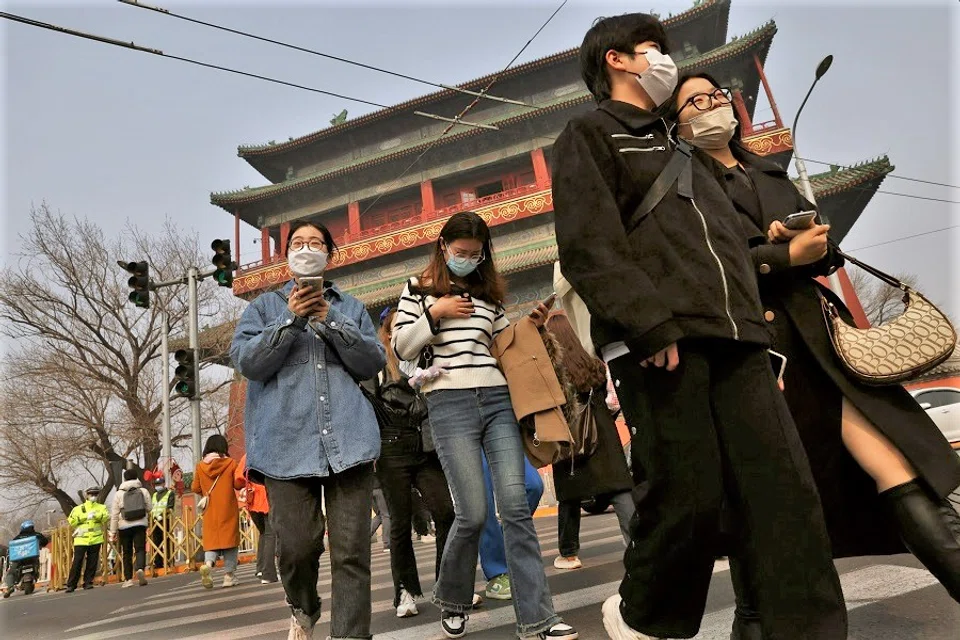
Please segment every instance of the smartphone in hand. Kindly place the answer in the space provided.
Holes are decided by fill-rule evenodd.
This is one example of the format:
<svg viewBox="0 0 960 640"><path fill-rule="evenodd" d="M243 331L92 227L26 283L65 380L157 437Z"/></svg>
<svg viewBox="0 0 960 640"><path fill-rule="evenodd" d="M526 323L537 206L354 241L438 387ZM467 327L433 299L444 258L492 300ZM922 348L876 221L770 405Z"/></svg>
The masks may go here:
<svg viewBox="0 0 960 640"><path fill-rule="evenodd" d="M322 290L324 285L324 278L322 277L301 277L298 281L298 287L302 290L310 289L311 290Z"/></svg>
<svg viewBox="0 0 960 640"><path fill-rule="evenodd" d="M793 231L800 231L809 228L815 219L817 214L816 211L811 210L790 214L783 220L783 224L786 229Z"/></svg>
<svg viewBox="0 0 960 640"><path fill-rule="evenodd" d="M549 310L551 310L555 304L558 297L558 293L554 292L543 301L544 306Z"/></svg>

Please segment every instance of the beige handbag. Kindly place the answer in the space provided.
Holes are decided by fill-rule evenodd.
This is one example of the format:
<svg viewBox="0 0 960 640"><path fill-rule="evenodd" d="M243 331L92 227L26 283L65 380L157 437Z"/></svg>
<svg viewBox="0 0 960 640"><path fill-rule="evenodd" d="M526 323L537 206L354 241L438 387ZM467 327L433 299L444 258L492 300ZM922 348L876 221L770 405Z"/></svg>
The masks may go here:
<svg viewBox="0 0 960 640"><path fill-rule="evenodd" d="M851 326L844 321L835 305L818 291L826 323L833 347L840 361L852 376L867 385L879 386L900 384L913 379L934 368L949 358L956 345L957 337L956 331L945 315L924 296L897 279L836 250L839 256L888 284L902 290L905 309L902 315L887 323L867 329L861 329Z"/></svg>

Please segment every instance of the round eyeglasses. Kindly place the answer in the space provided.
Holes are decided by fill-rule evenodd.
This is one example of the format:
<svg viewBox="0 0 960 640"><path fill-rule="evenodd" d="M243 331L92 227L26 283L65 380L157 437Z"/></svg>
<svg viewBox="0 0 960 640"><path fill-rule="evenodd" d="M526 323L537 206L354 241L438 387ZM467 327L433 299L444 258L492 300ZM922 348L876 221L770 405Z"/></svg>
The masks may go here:
<svg viewBox="0 0 960 640"><path fill-rule="evenodd" d="M326 249L326 245L322 240L316 239L312 239L308 241L305 241L301 239L293 239L290 244L290 250L295 251L299 251L306 247L311 251L316 252L321 252Z"/></svg>
<svg viewBox="0 0 960 640"><path fill-rule="evenodd" d="M679 111L681 111L691 104L699 111L709 111L716 104L721 106L730 105L732 102L732 94L729 88L719 88L709 93L698 93L691 96L684 102Z"/></svg>

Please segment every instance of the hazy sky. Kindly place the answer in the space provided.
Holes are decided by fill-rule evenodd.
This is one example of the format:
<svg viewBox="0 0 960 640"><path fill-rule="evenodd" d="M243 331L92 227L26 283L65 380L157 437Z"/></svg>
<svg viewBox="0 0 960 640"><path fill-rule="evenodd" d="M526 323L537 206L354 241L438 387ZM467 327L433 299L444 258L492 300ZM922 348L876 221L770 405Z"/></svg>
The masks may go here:
<svg viewBox="0 0 960 640"><path fill-rule="evenodd" d="M166 216L207 239L233 236L233 218L209 203L209 192L261 185L266 181L235 154L238 144L283 140L325 127L332 115L346 107L354 118L371 108L4 21L0 35L5 55L2 112L5 251L15 250L16 235L24 231L31 203L44 201L66 213L89 217L109 230L129 220L156 231ZM960 110L958 71L960 16L957 1L844 4L733 0L728 35L744 34L775 18L779 29L765 67L782 115L790 122L823 55L834 54L835 62L805 108L796 142L806 157L845 165L888 153L898 175L960 185L956 117ZM444 83L462 82L495 71L507 63L560 2L426 2L331 3L157 2L162 6L203 19ZM7 4L6 11L182 55L390 104L430 92L428 87L204 28L111 1L49 3L36 1ZM960 229L954 229L855 252L859 257L889 271L917 273L923 289L960 319ZM878 193L843 244L848 251L960 224L960 206ZM571 0L521 58L520 63L577 45L595 17L639 10L677 13L691 6L691 1ZM960 190L887 178L883 190L958 201ZM241 246L243 262L259 259L258 231L244 226ZM824 171L823 165L809 164L810 172Z"/></svg>

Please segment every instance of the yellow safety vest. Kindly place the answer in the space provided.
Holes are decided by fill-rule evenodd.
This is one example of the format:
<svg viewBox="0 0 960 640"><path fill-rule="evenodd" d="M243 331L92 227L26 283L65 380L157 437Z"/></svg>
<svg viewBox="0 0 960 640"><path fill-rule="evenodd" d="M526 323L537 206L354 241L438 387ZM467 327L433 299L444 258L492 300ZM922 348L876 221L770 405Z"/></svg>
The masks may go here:
<svg viewBox="0 0 960 640"><path fill-rule="evenodd" d="M152 497L152 508L151 510L152 516L155 520L160 521L163 519L164 512L170 507L170 498L173 494L173 491L168 489L159 500L158 497L161 492L155 492Z"/></svg>
<svg viewBox="0 0 960 640"><path fill-rule="evenodd" d="M88 500L72 510L68 518L69 523L73 528L74 546L92 546L104 544L104 526L110 518L109 512L106 506L97 502Z"/></svg>

